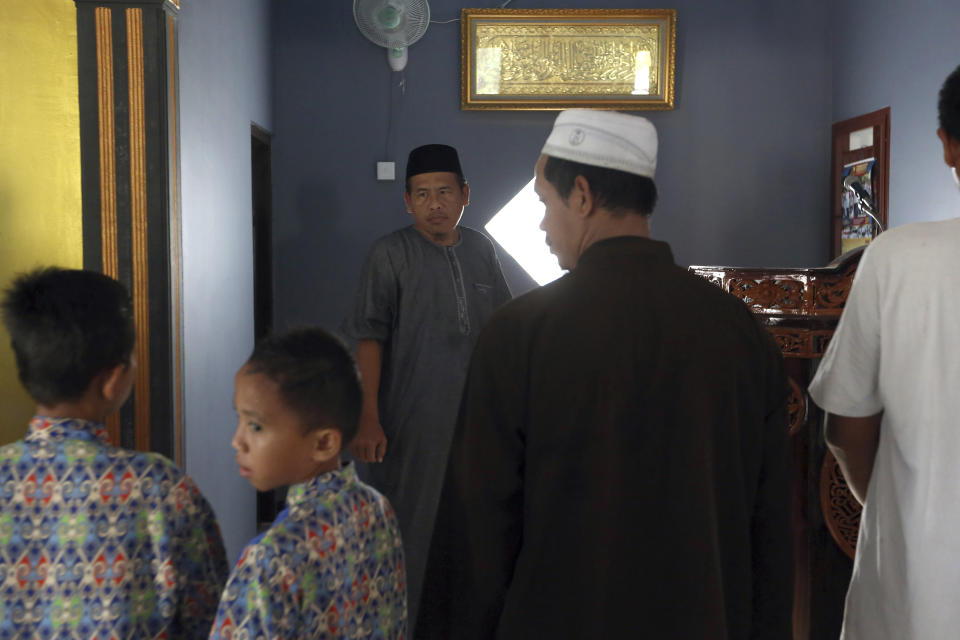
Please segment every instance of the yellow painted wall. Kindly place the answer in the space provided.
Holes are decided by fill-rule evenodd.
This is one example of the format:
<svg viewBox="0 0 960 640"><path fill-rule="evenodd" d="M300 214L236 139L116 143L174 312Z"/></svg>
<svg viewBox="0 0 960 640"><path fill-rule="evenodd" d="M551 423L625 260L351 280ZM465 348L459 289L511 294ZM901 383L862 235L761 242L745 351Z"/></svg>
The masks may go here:
<svg viewBox="0 0 960 640"><path fill-rule="evenodd" d="M0 286L5 290L14 274L39 265L82 266L82 236L76 18L76 9L73 0L0 0ZM22 437L34 405L19 384L7 333L0 327L0 444Z"/></svg>

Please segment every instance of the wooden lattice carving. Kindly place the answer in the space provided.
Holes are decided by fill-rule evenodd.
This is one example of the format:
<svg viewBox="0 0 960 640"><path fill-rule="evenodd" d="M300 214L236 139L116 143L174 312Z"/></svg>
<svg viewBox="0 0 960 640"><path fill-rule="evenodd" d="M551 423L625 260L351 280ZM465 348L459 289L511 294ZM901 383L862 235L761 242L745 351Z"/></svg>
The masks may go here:
<svg viewBox="0 0 960 640"><path fill-rule="evenodd" d="M833 331L829 330L782 327L768 327L768 330L774 338L784 357L803 358L818 358L823 356L826 346Z"/></svg>
<svg viewBox="0 0 960 640"><path fill-rule="evenodd" d="M722 288L723 286L723 276L719 274L700 274L708 281Z"/></svg>
<svg viewBox="0 0 960 640"><path fill-rule="evenodd" d="M823 309L842 310L848 296L852 282L852 276L847 274L840 276L824 278L817 282L815 288L815 304L818 309Z"/></svg>
<svg viewBox="0 0 960 640"><path fill-rule="evenodd" d="M784 356L797 356L802 354L808 350L808 346L806 336L804 331L775 330L777 331L770 331Z"/></svg>
<svg viewBox="0 0 960 640"><path fill-rule="evenodd" d="M730 278L729 291L750 306L765 309L789 310L802 308L804 283L791 279L754 279Z"/></svg>
<svg viewBox="0 0 960 640"><path fill-rule="evenodd" d="M825 354L833 335L832 331L828 332L823 332L814 338L813 352L819 357Z"/></svg>
<svg viewBox="0 0 960 640"><path fill-rule="evenodd" d="M836 543L847 556L854 558L859 529L862 508L850 490L833 455L827 450L823 463L820 481L821 507L826 525Z"/></svg>
<svg viewBox="0 0 960 640"><path fill-rule="evenodd" d="M806 402L804 392L791 376L788 378L790 393L788 399L787 406L789 433L791 436L800 431L806 419Z"/></svg>

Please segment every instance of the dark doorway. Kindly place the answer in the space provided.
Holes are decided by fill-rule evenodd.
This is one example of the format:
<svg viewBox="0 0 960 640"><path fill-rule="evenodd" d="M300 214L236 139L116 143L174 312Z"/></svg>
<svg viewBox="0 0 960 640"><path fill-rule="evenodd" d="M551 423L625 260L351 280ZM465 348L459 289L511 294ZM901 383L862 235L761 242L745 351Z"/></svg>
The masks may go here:
<svg viewBox="0 0 960 640"><path fill-rule="evenodd" d="M271 164L271 133L251 122L252 211L253 236L254 332L255 341L259 341L271 331L273 326L272 247L272 187ZM263 530L271 524L282 508L285 500L285 489L257 493L257 516L258 530Z"/></svg>

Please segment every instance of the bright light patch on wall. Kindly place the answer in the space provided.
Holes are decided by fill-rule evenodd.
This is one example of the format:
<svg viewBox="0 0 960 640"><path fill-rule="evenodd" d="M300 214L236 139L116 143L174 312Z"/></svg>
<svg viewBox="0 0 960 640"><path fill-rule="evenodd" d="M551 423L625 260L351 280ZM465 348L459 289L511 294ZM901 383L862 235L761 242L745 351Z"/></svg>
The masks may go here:
<svg viewBox="0 0 960 640"><path fill-rule="evenodd" d="M650 76L651 56L649 51L638 51L636 54L635 67L635 85L632 94L637 95L648 95L650 92Z"/></svg>
<svg viewBox="0 0 960 640"><path fill-rule="evenodd" d="M551 254L545 242L545 234L539 227L543 214L543 206L533 188L534 180L532 180L507 203L485 226L486 230L527 272L539 285L544 285L562 276L564 272L559 266L556 257Z"/></svg>

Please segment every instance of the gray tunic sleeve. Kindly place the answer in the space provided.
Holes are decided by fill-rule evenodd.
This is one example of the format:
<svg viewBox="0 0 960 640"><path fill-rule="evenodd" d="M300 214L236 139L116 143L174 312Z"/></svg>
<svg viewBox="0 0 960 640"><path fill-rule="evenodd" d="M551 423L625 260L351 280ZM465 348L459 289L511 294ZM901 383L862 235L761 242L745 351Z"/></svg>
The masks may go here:
<svg viewBox="0 0 960 640"><path fill-rule="evenodd" d="M398 279L397 266L390 251L385 237L375 243L364 265L353 303L351 312L342 325L342 330L344 334L355 340L373 339L383 343L388 340L397 314L398 298Z"/></svg>
<svg viewBox="0 0 960 640"><path fill-rule="evenodd" d="M491 255L491 261L493 273L494 289L494 309L498 308L512 299L512 294L503 274L500 262L493 242L488 239L489 248Z"/></svg>

